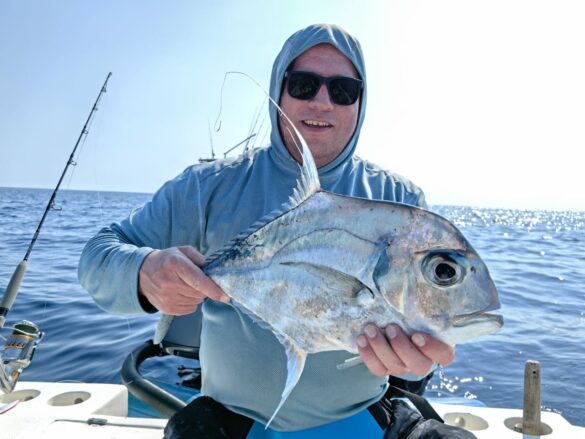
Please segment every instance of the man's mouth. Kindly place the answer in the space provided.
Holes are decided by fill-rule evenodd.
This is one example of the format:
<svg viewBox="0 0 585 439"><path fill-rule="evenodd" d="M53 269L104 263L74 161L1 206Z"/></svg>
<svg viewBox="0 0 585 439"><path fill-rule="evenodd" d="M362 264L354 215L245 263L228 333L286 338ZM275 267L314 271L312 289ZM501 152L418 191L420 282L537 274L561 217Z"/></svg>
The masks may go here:
<svg viewBox="0 0 585 439"><path fill-rule="evenodd" d="M329 123L324 121L314 120L303 120L302 123L307 126L312 127L325 128L334 126Z"/></svg>

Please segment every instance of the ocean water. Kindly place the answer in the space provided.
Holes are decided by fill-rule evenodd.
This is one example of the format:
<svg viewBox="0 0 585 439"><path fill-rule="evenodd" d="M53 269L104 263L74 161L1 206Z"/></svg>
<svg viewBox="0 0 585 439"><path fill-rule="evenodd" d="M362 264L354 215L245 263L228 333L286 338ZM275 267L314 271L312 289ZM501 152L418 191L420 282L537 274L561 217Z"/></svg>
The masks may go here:
<svg viewBox="0 0 585 439"><path fill-rule="evenodd" d="M434 210L448 218L459 227L486 262L499 290L506 325L500 332L457 347L456 362L435 374L427 389L427 396L478 399L490 406L520 408L522 404L523 372L525 360L539 360L542 370L542 404L544 409L560 413L573 424L585 426L585 212L524 211L442 206L433 206ZM51 211L29 260L29 266L14 307L8 317L7 327L23 319L35 322L46 334L31 363L20 379L30 381L72 381L120 383L119 368L129 351L152 336L158 316L128 316L110 315L100 310L77 282L77 262L85 242L103 226L125 217L132 208L142 205L151 196L143 194L62 191L57 198L56 210ZM22 260L50 195L50 190L0 188L0 292L4 289L17 264ZM158 366L147 375L172 384L180 381L173 365Z"/></svg>

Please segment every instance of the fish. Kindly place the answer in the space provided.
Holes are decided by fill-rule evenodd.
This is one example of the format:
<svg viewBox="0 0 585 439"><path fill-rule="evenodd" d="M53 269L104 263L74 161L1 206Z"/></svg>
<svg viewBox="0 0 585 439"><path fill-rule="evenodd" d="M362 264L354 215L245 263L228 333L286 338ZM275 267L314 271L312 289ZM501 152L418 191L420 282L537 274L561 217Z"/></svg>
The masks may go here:
<svg viewBox="0 0 585 439"><path fill-rule="evenodd" d="M287 360L287 376L279 403L266 425L268 427L301 377L308 354L342 349L357 355L356 339L370 322L382 328L392 323L397 324L408 334L418 331L427 333L446 343L457 344L494 332L503 326L503 316L488 312L500 308L497 289L484 262L459 230L448 220L426 209L395 202L373 200L336 194L321 189L316 166L304 139L295 129L302 158L300 177L287 203L250 227L208 258L203 271L222 288L231 299L231 305L239 308L255 322L273 333L285 349ZM171 322L172 316L163 316L154 343L161 340Z"/></svg>

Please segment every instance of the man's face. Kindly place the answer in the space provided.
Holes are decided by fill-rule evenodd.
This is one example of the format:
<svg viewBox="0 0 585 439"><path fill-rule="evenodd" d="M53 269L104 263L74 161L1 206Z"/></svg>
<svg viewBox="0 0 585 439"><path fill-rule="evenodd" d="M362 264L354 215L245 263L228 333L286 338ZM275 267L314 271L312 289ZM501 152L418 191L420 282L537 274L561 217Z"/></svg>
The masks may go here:
<svg viewBox="0 0 585 439"><path fill-rule="evenodd" d="M333 161L343 150L349 141L356 127L359 110L359 98L354 104L346 106L332 103L324 83L315 97L308 100L295 99L289 95L285 85L280 100L280 106L305 139L314 157L317 167L321 167ZM335 48L328 44L321 44L311 48L299 56L293 63L292 70L312 72L324 77L337 76L359 77L351 61ZM279 122L280 132L287 149L296 160L300 162L300 156L288 122L280 115Z"/></svg>

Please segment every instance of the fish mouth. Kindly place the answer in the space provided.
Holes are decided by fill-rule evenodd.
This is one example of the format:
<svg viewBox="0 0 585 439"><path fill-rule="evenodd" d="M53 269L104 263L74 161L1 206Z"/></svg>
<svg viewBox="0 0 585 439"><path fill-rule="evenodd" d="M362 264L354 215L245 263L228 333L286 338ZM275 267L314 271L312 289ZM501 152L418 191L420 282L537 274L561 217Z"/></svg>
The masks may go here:
<svg viewBox="0 0 585 439"><path fill-rule="evenodd" d="M474 313L458 315L451 319L451 326L444 331L441 337L442 341L452 344L457 344L465 342L478 337L490 334L501 329L503 325L503 317L498 314L494 314L486 312L488 310L483 310Z"/></svg>
<svg viewBox="0 0 585 439"><path fill-rule="evenodd" d="M503 325L503 316L498 314L494 314L483 311L480 311L475 313L460 315L454 317L453 322L453 327L461 328L462 327L467 327L475 325L483 325L494 326L500 329Z"/></svg>

